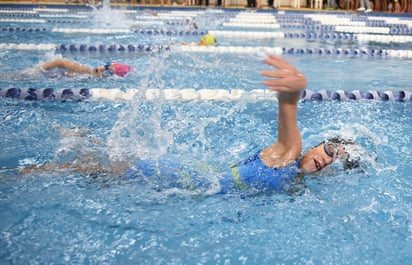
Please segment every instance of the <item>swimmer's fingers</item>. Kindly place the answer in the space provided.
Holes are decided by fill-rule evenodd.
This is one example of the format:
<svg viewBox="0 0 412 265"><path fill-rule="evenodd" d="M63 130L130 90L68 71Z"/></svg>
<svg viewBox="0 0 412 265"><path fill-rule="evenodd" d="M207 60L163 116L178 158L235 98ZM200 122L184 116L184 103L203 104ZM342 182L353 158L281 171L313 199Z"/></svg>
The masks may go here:
<svg viewBox="0 0 412 265"><path fill-rule="evenodd" d="M265 77L272 78L286 78L286 77L295 75L295 73L290 71L289 69L284 69L280 70L269 70L261 71L261 75Z"/></svg>
<svg viewBox="0 0 412 265"><path fill-rule="evenodd" d="M261 72L262 76L269 78L273 78L275 79L267 80L263 81L263 84L267 86L269 89L280 92L294 92L302 90L306 87L307 82L305 76L301 73L294 67L290 64L281 58L274 55L268 55L268 58L263 61L273 67L277 68L277 70L267 70Z"/></svg>
<svg viewBox="0 0 412 265"><path fill-rule="evenodd" d="M306 80L305 76L301 73L296 71L291 71L287 69L282 69L284 70L261 71L261 75L268 78L282 79L301 80Z"/></svg>
<svg viewBox="0 0 412 265"><path fill-rule="evenodd" d="M292 72L297 72L297 69L292 65L283 59L277 56L270 54L269 54L267 58L263 60L263 62L280 70L287 69L291 71Z"/></svg>
<svg viewBox="0 0 412 265"><path fill-rule="evenodd" d="M297 76L304 76L298 70L288 63L282 59L278 57L274 56L272 56L273 59L268 59L264 60L264 62L278 69L276 70L267 70L261 71L261 74L266 77L271 78L281 78Z"/></svg>
<svg viewBox="0 0 412 265"><path fill-rule="evenodd" d="M290 92L295 91L301 90L305 88L307 83L306 79L304 75L298 72L292 72L286 69L283 70L267 71L265 71L261 72L262 75L269 78L273 78L275 79L265 80L264 79L263 84L269 87L288 87L292 88Z"/></svg>
<svg viewBox="0 0 412 265"><path fill-rule="evenodd" d="M305 77L302 75L293 75L295 76L284 78L265 80L264 79L263 84L273 91L284 92L296 92L302 90L306 87L307 82Z"/></svg>

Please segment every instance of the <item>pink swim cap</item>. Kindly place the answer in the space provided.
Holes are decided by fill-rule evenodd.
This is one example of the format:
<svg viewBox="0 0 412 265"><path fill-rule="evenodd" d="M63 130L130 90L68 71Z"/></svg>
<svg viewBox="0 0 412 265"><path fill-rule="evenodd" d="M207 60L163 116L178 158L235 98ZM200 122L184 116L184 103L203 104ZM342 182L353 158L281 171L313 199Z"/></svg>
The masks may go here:
<svg viewBox="0 0 412 265"><path fill-rule="evenodd" d="M127 75L132 69L130 66L122 64L117 63L113 63L111 64L113 72L113 73L119 76L123 77Z"/></svg>

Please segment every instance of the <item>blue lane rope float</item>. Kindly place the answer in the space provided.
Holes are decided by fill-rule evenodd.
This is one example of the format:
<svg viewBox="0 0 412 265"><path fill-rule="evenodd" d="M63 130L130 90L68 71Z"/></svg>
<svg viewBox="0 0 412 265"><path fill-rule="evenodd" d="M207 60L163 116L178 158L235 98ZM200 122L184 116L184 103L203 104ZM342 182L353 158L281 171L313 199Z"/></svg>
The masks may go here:
<svg viewBox="0 0 412 265"><path fill-rule="evenodd" d="M40 88L41 89L27 88L0 88L0 97L30 101L90 101L97 100L120 101L127 101L131 100L139 93L139 89L129 89L124 91L119 89L102 89L98 88L66 89ZM264 89L257 89L249 91L238 89L227 90L221 89L203 89L199 90L189 89L147 89L141 97L146 100L155 100L162 99L168 101L234 101L238 100L265 101L276 100L276 93L271 92ZM316 91L306 90L302 92L301 101L369 101L373 100L378 101L393 101L408 102L412 101L412 91L362 91L358 90L350 91L339 90L335 91L325 90Z"/></svg>
<svg viewBox="0 0 412 265"><path fill-rule="evenodd" d="M70 24L68 25L75 24L89 24L93 22L89 20L85 20L63 19L48 19L46 20L47 24Z"/></svg>
<svg viewBox="0 0 412 265"><path fill-rule="evenodd" d="M61 52L66 52L66 51L74 53L79 52L102 52L100 53L109 52L111 53L116 52L155 52L170 51L170 47L166 45L165 46L159 45L147 45L141 44L133 45L135 44L121 45L114 44L110 45L106 45L102 44L98 45L90 45L82 44L78 45L72 44L68 45L62 44L54 48Z"/></svg>
<svg viewBox="0 0 412 265"><path fill-rule="evenodd" d="M0 30L0 31L5 32L46 32L50 31L49 29L45 28L33 28L15 27L2 27Z"/></svg>
<svg viewBox="0 0 412 265"><path fill-rule="evenodd" d="M336 90L338 91L323 90L317 91L305 90L302 94L301 99L305 101L330 101L353 100L371 100L394 101L412 101L412 91L365 91L356 90L352 91Z"/></svg>

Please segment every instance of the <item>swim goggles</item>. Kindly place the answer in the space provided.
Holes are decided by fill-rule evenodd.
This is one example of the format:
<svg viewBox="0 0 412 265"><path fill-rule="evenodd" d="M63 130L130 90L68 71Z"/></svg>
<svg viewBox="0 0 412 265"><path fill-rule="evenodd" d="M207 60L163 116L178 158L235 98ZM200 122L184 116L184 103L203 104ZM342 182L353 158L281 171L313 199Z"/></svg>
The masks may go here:
<svg viewBox="0 0 412 265"><path fill-rule="evenodd" d="M335 158L336 154L338 154L339 150L339 145L335 143L331 142L325 142L324 145L324 150L326 154L330 157Z"/></svg>
<svg viewBox="0 0 412 265"><path fill-rule="evenodd" d="M112 63L110 62L106 62L104 66L105 68L104 76L105 75L111 75L113 74L113 70L111 68Z"/></svg>
<svg viewBox="0 0 412 265"><path fill-rule="evenodd" d="M104 66L105 68L105 70L112 70L110 69L111 63L112 62L106 62Z"/></svg>

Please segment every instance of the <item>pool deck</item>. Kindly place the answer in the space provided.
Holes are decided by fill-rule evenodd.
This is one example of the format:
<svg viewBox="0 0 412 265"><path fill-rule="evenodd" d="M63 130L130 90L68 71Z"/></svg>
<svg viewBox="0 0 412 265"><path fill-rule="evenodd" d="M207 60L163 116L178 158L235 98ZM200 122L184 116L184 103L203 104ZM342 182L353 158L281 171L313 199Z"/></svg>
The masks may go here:
<svg viewBox="0 0 412 265"><path fill-rule="evenodd" d="M147 4L133 3L122 1L118 1L116 2L112 2L110 6L123 6L140 7L155 8L159 7L176 8L213 8L236 9L250 9L252 10L257 8L248 8L241 4L237 5L233 5L222 7L216 7L213 3L208 6L200 5L186 5L178 4L172 5L152 4ZM43 6L47 5L54 6L52 5L63 6L83 6L88 4L81 1L59 0L47 1L49 0L42 0L38 1L34 0L0 0L0 6L5 5L24 5ZM282 6L273 10L283 10L306 11L319 11L317 12L326 11L332 11L329 9L317 9L309 8L304 6L300 8L293 8L289 6ZM268 6L264 5L256 10L272 10ZM353 12L353 10L340 10L332 10L334 11L349 12Z"/></svg>
<svg viewBox="0 0 412 265"><path fill-rule="evenodd" d="M227 6L215 6L214 3L219 0L208 0L211 2L208 6L202 5L166 4L161 3L169 3L176 0L118 0L116 1L112 0L110 4L114 7L124 7L147 8L161 9L165 8L176 9L211 8L239 10L259 10L266 11L275 10L290 11L315 12L317 13L322 12L326 13L330 12L337 13L358 13L356 9L344 9L340 8L336 9L327 8L319 9L311 8L303 5L299 8L295 8L287 4L283 6L273 9L266 5L265 0L255 0L259 3L265 3L258 8L252 8L246 7L242 0L235 0L238 4L234 4ZM4 6L8 7L13 6L26 6L41 7L50 6L48 7L57 6L77 7L89 5L88 0L0 0L0 7ZM392 13L385 11L376 11L369 14L375 14L395 16L411 16L411 12ZM89 0L92 1L98 2L96 0ZM178 0L184 2L185 0ZM360 0L354 0L357 2ZM359 13L363 15L363 12Z"/></svg>

